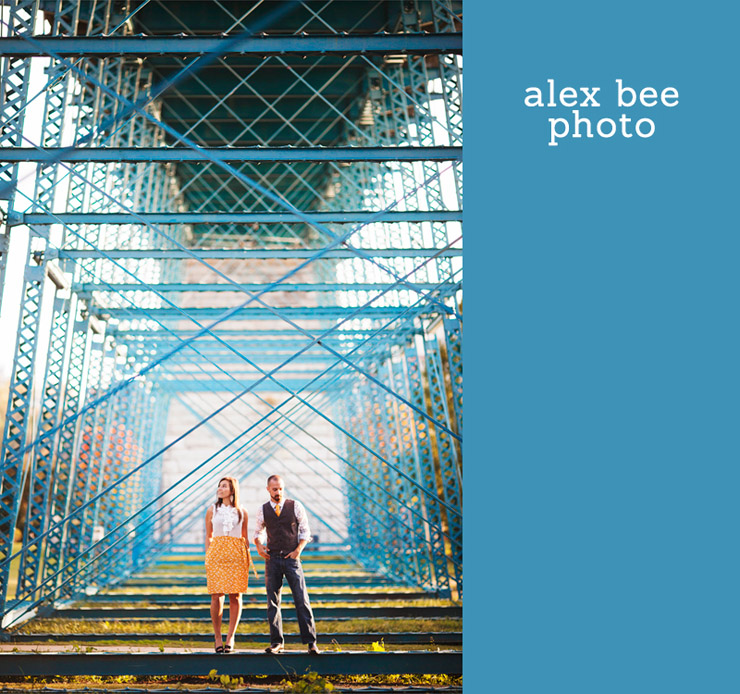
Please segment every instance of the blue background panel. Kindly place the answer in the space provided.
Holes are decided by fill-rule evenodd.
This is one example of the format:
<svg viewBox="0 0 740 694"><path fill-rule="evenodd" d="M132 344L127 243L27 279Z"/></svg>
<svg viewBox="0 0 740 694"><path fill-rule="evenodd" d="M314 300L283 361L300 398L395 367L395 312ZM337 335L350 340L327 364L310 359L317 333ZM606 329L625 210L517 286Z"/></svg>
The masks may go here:
<svg viewBox="0 0 740 694"><path fill-rule="evenodd" d="M466 195L468 311L465 357L467 384L466 558L465 681L471 691L526 692L736 692L737 567L733 557L737 534L738 288L737 174L732 165L738 154L735 13L729 3L710 3L690 12L673 3L478 3L467 3L465 50L468 85L465 161L469 169ZM569 110L524 107L525 88L543 85L548 77L573 86L601 86L605 100L598 117L617 117L613 83L619 76L632 86L677 87L681 100L676 108L632 109L636 117L653 117L657 130L652 138L571 139L548 148L547 118Z"/></svg>

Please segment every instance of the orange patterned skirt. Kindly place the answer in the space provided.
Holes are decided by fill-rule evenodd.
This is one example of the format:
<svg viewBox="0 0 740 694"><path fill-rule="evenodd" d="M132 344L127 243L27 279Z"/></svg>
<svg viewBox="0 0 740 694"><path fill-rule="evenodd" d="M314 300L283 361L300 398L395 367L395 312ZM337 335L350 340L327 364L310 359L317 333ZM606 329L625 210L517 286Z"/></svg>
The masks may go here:
<svg viewBox="0 0 740 694"><path fill-rule="evenodd" d="M245 541L243 537L217 536L212 538L205 559L207 582L207 593L212 594L225 594L246 593L248 585L249 558Z"/></svg>

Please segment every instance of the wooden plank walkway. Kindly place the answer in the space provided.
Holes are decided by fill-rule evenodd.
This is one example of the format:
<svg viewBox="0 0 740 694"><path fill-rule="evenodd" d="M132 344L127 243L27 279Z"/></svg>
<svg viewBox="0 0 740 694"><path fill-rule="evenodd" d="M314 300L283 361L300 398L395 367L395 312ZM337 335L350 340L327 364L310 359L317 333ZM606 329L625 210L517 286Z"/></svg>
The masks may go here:
<svg viewBox="0 0 740 694"><path fill-rule="evenodd" d="M312 574L306 571L306 579L310 584L310 588L328 586L376 587L387 586L394 586L399 585L390 578L374 575L363 575L351 576L335 574ZM168 587L195 586L205 586L205 571L201 574L177 574L167 575L157 574L137 575L121 583L119 587L153 587L164 586ZM249 580L253 583L263 584L263 573L261 572L256 580L252 573Z"/></svg>
<svg viewBox="0 0 740 694"><path fill-rule="evenodd" d="M186 652L90 653L0 653L0 676L77 676L82 675L113 676L123 675L146 676L178 675L191 676L206 676L212 669L231 676L276 675L300 675L312 670L322 676L335 675L447 674L452 675L462 674L462 653L449 651L341 652L323 652L319 655L310 655L305 652L286 652L276 656L263 653L242 653L236 652L227 656L213 653Z"/></svg>
<svg viewBox="0 0 740 694"><path fill-rule="evenodd" d="M198 604L202 605L207 598L205 591L179 594L169 593L101 593L87 597L83 602L109 605L113 607L117 604L142 602L159 605L181 605ZM365 602L399 600L407 601L435 599L437 594L420 591L376 592L361 591L324 593L312 591L310 595L312 602ZM243 604L265 604L267 599L262 587L250 588L249 592L243 596Z"/></svg>
<svg viewBox="0 0 740 694"><path fill-rule="evenodd" d="M214 638L212 633L177 634L173 633L160 634L154 633L128 633L118 634L110 632L106 633L60 634L51 633L45 634L9 634L8 642L14 644L33 644L41 641L49 643L81 643L101 641L115 641L125 644L141 641L174 642L182 641L211 644ZM374 642L382 642L387 645L413 644L458 645L462 644L462 632L378 632L374 633L324 633L320 634L322 647L332 643L345 644L370 644ZM251 634L237 633L237 640L240 644L269 643L269 636L266 631L260 634ZM299 634L285 634L285 641L288 646L301 643Z"/></svg>
<svg viewBox="0 0 740 694"><path fill-rule="evenodd" d="M56 634L10 633L0 643L0 676L100 675L166 676L171 675L206 676L213 670L233 676L293 676L312 671L322 675L460 675L462 671L462 633L430 630L427 622L423 631L403 633L392 627L395 619L461 619L462 607L443 600L439 605L418 604L425 600L440 600L436 594L399 584L388 577L366 571L352 560L326 556L305 557L304 567L310 594L319 632L320 655L309 655L298 634L285 634L286 651L276 656L262 651L268 642L263 576L252 580L251 591L244 596L243 622L264 622L264 630L248 634L236 632L236 651L228 655L215 655L210 627L209 599L205 591L205 570L199 557L187 558L173 556L118 585L115 593L103 592L88 596L76 604L57 603L56 609L43 610L43 618L70 620L70 631L75 631L74 621L106 620L115 627L116 622L142 621L135 633L118 634L107 632ZM385 620L390 630L380 634L376 625L372 633L322 633L321 621ZM145 633L150 625L171 620L198 623L198 633ZM295 622L295 612L288 588L284 587L283 620ZM370 643L383 641L386 651L366 650ZM228 619L228 601L225 601L224 625Z"/></svg>
<svg viewBox="0 0 740 694"><path fill-rule="evenodd" d="M75 619L140 620L171 620L210 621L209 605L204 598L201 606L163 608L165 607L67 607L54 610L48 616L52 618ZM455 606L421 606L417 607L409 606L387 607L312 607L316 620L387 618L462 618L462 608ZM264 607L245 606L242 613L242 621L266 620L266 611ZM282 606L283 620L296 620L295 607ZM224 613L228 615L228 601L225 601Z"/></svg>

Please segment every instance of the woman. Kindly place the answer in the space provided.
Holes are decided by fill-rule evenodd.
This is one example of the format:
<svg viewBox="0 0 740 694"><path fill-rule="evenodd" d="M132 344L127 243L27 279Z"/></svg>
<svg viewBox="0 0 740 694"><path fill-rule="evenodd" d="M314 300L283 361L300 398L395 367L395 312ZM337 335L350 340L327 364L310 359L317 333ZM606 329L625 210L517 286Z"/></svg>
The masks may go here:
<svg viewBox="0 0 740 694"><path fill-rule="evenodd" d="M237 479L231 477L224 477L219 481L216 503L209 508L206 514L206 559L207 589L212 598L210 610L215 636L215 653L231 653L234 648L234 637L242 612L241 594L247 592L248 582L249 554L248 523L247 513L239 507L239 491ZM221 630L224 594L229 594L229 628L226 644L223 643Z"/></svg>

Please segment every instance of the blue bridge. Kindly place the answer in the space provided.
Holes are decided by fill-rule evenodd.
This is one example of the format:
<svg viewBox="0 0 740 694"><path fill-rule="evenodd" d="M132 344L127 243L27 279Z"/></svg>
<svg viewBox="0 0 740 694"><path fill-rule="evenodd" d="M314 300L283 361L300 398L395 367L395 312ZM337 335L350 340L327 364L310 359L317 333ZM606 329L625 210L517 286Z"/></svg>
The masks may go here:
<svg viewBox="0 0 740 694"><path fill-rule="evenodd" d="M48 620L196 623L207 615L202 569L204 514L223 475L236 476L250 518L266 499L266 476L283 474L288 495L305 503L314 536L305 553L309 582L319 591L318 622L370 620L367 631L335 629L337 644L404 643L408 653L337 653L321 662L326 673L460 673L462 571L462 3L457 0L193 0L14 0L0 10L0 297L5 411L0 458L0 637L19 647L53 635ZM213 656L184 661L168 649L140 663L96 660L97 674L208 673ZM80 664L51 652L33 661L0 659L0 675L93 672L90 659ZM252 578L256 603L245 595L245 624L264 622L260 581ZM232 673L281 674L264 653ZM445 627L418 626L399 631L397 620L447 620ZM176 648L185 635L173 627L163 633ZM121 644L147 640L142 633L120 634ZM76 644L95 641L96 631L75 634ZM195 628L190 641L207 639ZM254 632L244 642L265 640Z"/></svg>

